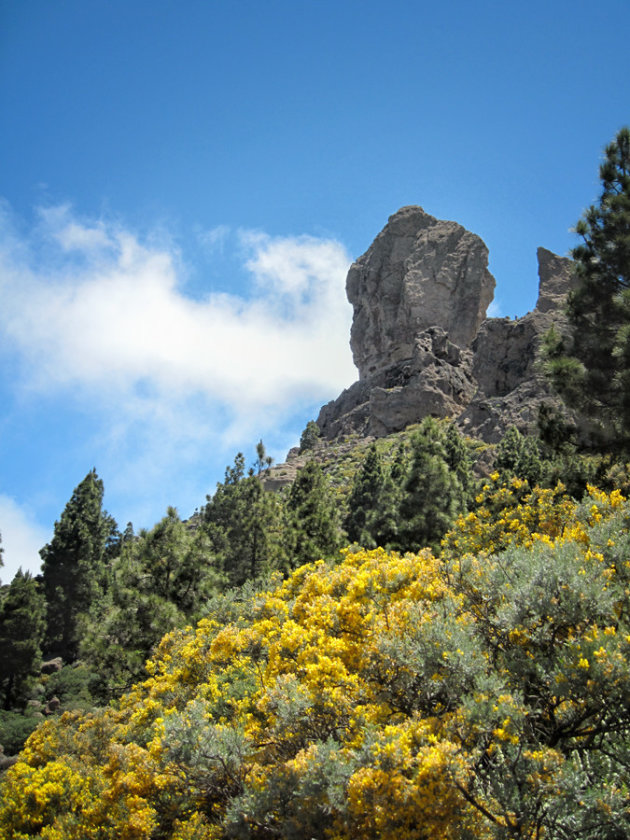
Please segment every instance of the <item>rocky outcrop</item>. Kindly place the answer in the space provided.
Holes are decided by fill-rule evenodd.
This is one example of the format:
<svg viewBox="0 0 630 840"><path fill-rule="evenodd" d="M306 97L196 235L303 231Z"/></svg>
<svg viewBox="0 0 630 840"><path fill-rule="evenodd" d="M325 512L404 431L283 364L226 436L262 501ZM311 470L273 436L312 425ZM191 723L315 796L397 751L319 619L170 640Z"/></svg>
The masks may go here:
<svg viewBox="0 0 630 840"><path fill-rule="evenodd" d="M336 439L351 434L376 437L399 431L429 415L454 418L465 432L495 443L511 424L527 431L535 423L541 401L555 401L535 363L542 337L553 321L562 326L564 301L573 281L571 261L539 248L539 295L536 309L519 319L484 317L492 299L495 282L488 269L488 251L482 240L456 223L436 220L418 207L406 207L391 217L368 251L353 264L347 276L347 295L355 310L350 341L360 380L322 409L317 421L325 439Z"/></svg>
<svg viewBox="0 0 630 840"><path fill-rule="evenodd" d="M567 295L574 282L571 260L558 256L543 248L537 250L539 278L539 295L535 309L523 317L512 320L508 318L489 318L484 321L472 346L473 358L473 377L477 385L477 390L467 409L458 417L458 423L464 431L493 443L499 441L508 427L513 424L522 431L530 431L536 425L540 404L544 402L560 406L559 400L551 390L538 365L538 357L543 335L553 323L560 331L567 325L564 307Z"/></svg>
<svg viewBox="0 0 630 840"><path fill-rule="evenodd" d="M418 337L427 329L438 326L443 329L452 344L465 348L471 344L493 297L495 282L488 269L488 250L481 239L454 222L436 220L418 207L405 207L393 216L366 253L351 266L346 283L347 295L354 309L350 343L360 379L366 379L395 364L414 357Z"/></svg>
<svg viewBox="0 0 630 840"><path fill-rule="evenodd" d="M317 421L324 436L329 439L358 432L365 436L382 436L405 428L428 414L441 417L457 414L469 403L476 389L472 375L473 353L451 342L443 328L435 326L421 332L415 339L410 358L388 366L351 386L335 401L323 407Z"/></svg>
<svg viewBox="0 0 630 840"><path fill-rule="evenodd" d="M539 294L535 311L540 314L551 314L556 321L559 317L564 320L563 310L567 294L573 286L575 281L572 268L573 263L570 259L561 257L544 248L540 247L537 251L539 270Z"/></svg>

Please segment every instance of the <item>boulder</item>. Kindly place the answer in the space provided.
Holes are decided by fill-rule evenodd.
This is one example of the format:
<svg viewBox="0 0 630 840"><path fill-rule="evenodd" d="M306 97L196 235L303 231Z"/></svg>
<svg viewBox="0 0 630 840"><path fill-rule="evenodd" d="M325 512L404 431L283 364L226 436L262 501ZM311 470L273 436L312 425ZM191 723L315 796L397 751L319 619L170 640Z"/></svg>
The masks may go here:
<svg viewBox="0 0 630 840"><path fill-rule="evenodd" d="M7 756L0 750L0 773L8 769L17 763L19 759L19 755L11 756Z"/></svg>
<svg viewBox="0 0 630 840"><path fill-rule="evenodd" d="M61 657L56 657L42 663L40 669L41 673L47 675L55 673L61 670L63 666L63 661Z"/></svg>
<svg viewBox="0 0 630 840"><path fill-rule="evenodd" d="M49 700L44 709L44 714L48 715L53 714L60 709L61 703L58 697L54 696Z"/></svg>

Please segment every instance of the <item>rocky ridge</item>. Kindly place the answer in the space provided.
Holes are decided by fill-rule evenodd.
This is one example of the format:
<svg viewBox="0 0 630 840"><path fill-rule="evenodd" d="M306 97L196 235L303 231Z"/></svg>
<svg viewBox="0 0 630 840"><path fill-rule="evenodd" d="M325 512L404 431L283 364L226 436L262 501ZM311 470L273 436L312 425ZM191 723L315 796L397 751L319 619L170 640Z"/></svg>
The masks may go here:
<svg viewBox="0 0 630 840"><path fill-rule="evenodd" d="M265 483L271 490L292 482L298 468L313 457L324 462L347 458L358 440L367 441L400 432L428 416L454 419L462 432L490 444L498 442L511 424L525 432L535 429L540 403L560 404L535 363L543 336L553 322L561 331L566 325L563 306L573 283L572 262L541 247L538 251L539 294L535 309L516 319L487 317L487 309L493 298L495 281L488 269L488 250L481 238L454 222L436 219L413 205L394 214L366 252L350 268L345 284L354 312L350 343L360 379L321 409L317 422L323 436L313 451L290 450L286 462L269 471Z"/></svg>
<svg viewBox="0 0 630 840"><path fill-rule="evenodd" d="M488 250L481 239L454 222L437 220L418 207L405 207L393 215L365 254L352 265L347 276L347 295L355 310L350 341L360 379L321 410L317 422L325 439L332 440L353 434L380 437L403 429L427 416L454 418L463 432L494 444L511 424L527 432L535 423L540 403L555 400L535 363L542 336L552 323L564 324L563 305L572 283L571 261L539 247L539 295L535 310L520 318L487 318L486 313L494 294L495 281L488 269Z"/></svg>

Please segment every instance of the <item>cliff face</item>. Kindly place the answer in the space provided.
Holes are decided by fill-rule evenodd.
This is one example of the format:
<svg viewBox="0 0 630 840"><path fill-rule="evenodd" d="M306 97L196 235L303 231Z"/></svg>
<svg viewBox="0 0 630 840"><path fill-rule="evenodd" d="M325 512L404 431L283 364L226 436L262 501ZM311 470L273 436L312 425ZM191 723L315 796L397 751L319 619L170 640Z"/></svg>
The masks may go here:
<svg viewBox="0 0 630 840"><path fill-rule="evenodd" d="M352 265L347 276L347 295L355 310L350 341L360 380L322 409L317 421L325 438L333 439L354 433L379 437L403 429L428 415L455 418L464 432L496 443L510 424L527 431L535 423L540 403L555 401L534 363L542 336L553 322L562 326L564 301L572 283L571 261L539 248L539 296L535 310L516 320L485 317L496 284L488 269L488 250L481 239L454 222L436 220L418 207L405 207L393 215L365 254Z"/></svg>

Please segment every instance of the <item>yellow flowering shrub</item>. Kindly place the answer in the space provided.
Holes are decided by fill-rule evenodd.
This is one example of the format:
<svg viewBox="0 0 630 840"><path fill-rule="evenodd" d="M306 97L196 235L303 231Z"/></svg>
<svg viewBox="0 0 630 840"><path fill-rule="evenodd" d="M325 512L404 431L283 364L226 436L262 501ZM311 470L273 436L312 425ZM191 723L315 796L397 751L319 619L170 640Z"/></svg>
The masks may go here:
<svg viewBox="0 0 630 840"><path fill-rule="evenodd" d="M37 835L53 837L49 829L59 812L66 809L81 809L89 798L89 784L79 771L76 762L74 768L68 763L62 760L52 760L38 767L33 767L24 762L19 762L7 771L2 802L0 806L0 822L8 836L21 839Z"/></svg>
<svg viewBox="0 0 630 840"><path fill-rule="evenodd" d="M551 489L535 488L531 490L527 481L513 477L507 484L501 483L499 473L493 473L476 500L477 506L474 511L460 517L442 542L442 553L449 557L457 557L469 553L498 553L513 545L531 546L536 539L545 538L556 539L572 521L578 506L566 493L562 483Z"/></svg>
<svg viewBox="0 0 630 840"><path fill-rule="evenodd" d="M145 840L221 840L225 838L437 838L543 838L548 826L563 827L564 836L585 836L589 821L623 828L630 731L630 547L628 506L622 496L591 490L588 500L577 506L561 489L531 491L520 483L487 489L474 516L462 518L445 538L439 559L428 550L404 556L382 550L344 550L339 564L313 563L230 608L230 620L222 620L220 605L195 627L165 636L148 666L147 676L113 707L88 714L73 713L45 724L31 736L19 761L3 778L0 836L15 840L28 837Z"/></svg>

